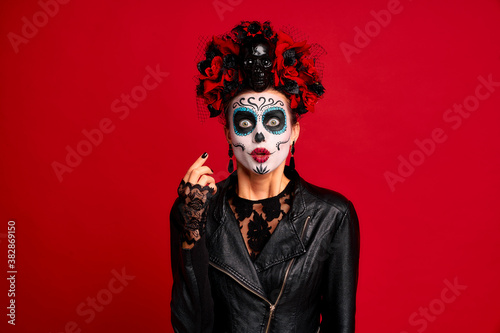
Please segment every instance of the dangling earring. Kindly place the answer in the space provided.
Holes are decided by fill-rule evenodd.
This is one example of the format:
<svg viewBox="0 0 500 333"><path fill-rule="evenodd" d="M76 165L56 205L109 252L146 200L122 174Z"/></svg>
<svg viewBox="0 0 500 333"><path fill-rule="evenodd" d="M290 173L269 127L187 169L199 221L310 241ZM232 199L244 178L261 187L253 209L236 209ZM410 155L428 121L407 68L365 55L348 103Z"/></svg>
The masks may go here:
<svg viewBox="0 0 500 333"><path fill-rule="evenodd" d="M291 154L290 161L289 165L291 169L295 169L295 164L294 157L295 149L294 145L295 141L292 142L291 150Z"/></svg>
<svg viewBox="0 0 500 333"><path fill-rule="evenodd" d="M233 173L234 169L233 162L233 152L231 144L229 142L229 148L228 152L229 158L228 172L231 173Z"/></svg>

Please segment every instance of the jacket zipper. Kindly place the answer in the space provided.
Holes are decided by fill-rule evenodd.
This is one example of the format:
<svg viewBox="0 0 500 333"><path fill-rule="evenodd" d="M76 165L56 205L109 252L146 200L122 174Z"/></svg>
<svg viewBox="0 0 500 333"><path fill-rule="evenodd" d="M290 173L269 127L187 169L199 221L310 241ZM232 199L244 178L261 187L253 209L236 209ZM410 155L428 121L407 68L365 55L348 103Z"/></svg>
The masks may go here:
<svg viewBox="0 0 500 333"><path fill-rule="evenodd" d="M249 288L237 279L233 274L222 268L211 262L209 262L210 265L220 271L228 275L229 276L244 288L253 294L257 296L263 300L270 305L271 308L273 306L271 302L267 299L261 295Z"/></svg>
<svg viewBox="0 0 500 333"><path fill-rule="evenodd" d="M283 293L287 278L291 267L295 259L294 257L290 262L287 268L282 285L280 292L274 304L270 306L270 312L266 330L265 332L268 333L270 327L271 319L273 318L276 307ZM300 237L302 242L304 233L310 218L310 216L308 216L305 222Z"/></svg>
<svg viewBox="0 0 500 333"><path fill-rule="evenodd" d="M271 321L274 315L274 312L279 301L283 293L287 278L291 267L295 259L294 257L290 262L286 270L285 274L279 295L274 304L271 303L268 299L257 293L243 284L233 275L229 272L217 266L211 262L208 263L215 268L225 273L235 280L239 284L247 290L262 299L269 304L270 308L269 318L266 327L265 333L268 333L269 331ZM308 216L304 224L300 237L302 242L305 230L310 219L310 216Z"/></svg>

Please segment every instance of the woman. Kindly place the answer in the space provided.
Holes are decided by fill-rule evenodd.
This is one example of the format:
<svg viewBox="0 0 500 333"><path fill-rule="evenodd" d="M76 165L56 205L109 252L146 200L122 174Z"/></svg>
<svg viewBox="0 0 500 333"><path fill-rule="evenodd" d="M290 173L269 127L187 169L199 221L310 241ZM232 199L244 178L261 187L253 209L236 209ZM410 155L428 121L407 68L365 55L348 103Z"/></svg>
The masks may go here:
<svg viewBox="0 0 500 333"><path fill-rule="evenodd" d="M302 333L325 332L354 332L355 307L359 254L359 230L357 217L352 203L339 193L309 184L295 172L293 156L300 129L298 117L313 109L315 103L324 92L310 47L306 42L297 42L281 31L276 33L268 22L242 22L227 35L214 38L207 46L204 60L197 65L201 73L198 94L208 106L211 117L221 116L229 149L229 178L217 184L211 176L212 171L206 164L208 153L201 155L188 170L178 189L179 196L171 212L171 250L174 281L171 306L174 332L293 332ZM237 162L237 169L233 173L233 153ZM290 166L284 164L291 151Z"/></svg>

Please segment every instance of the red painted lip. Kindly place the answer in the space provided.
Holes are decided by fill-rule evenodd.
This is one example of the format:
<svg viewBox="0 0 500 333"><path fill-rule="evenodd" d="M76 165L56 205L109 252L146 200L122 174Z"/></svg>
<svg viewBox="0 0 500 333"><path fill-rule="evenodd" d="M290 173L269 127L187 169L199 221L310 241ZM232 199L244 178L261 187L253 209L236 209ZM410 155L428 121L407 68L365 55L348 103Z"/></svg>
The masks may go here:
<svg viewBox="0 0 500 333"><path fill-rule="evenodd" d="M267 149L263 148L255 148L250 154L254 160L258 163L263 163L267 161L271 154Z"/></svg>

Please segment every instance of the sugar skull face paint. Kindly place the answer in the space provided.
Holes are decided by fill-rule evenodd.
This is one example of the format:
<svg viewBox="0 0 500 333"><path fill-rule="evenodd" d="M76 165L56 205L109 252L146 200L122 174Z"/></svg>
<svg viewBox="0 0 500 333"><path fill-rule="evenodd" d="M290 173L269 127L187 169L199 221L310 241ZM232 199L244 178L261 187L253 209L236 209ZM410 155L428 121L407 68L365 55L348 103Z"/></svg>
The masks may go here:
<svg viewBox="0 0 500 333"><path fill-rule="evenodd" d="M248 169L258 174L266 174L276 169L287 158L291 144L292 126L290 117L291 112L284 96L271 90L261 92L250 92L239 95L232 102L230 106L229 123L229 131L234 153L238 162Z"/></svg>

